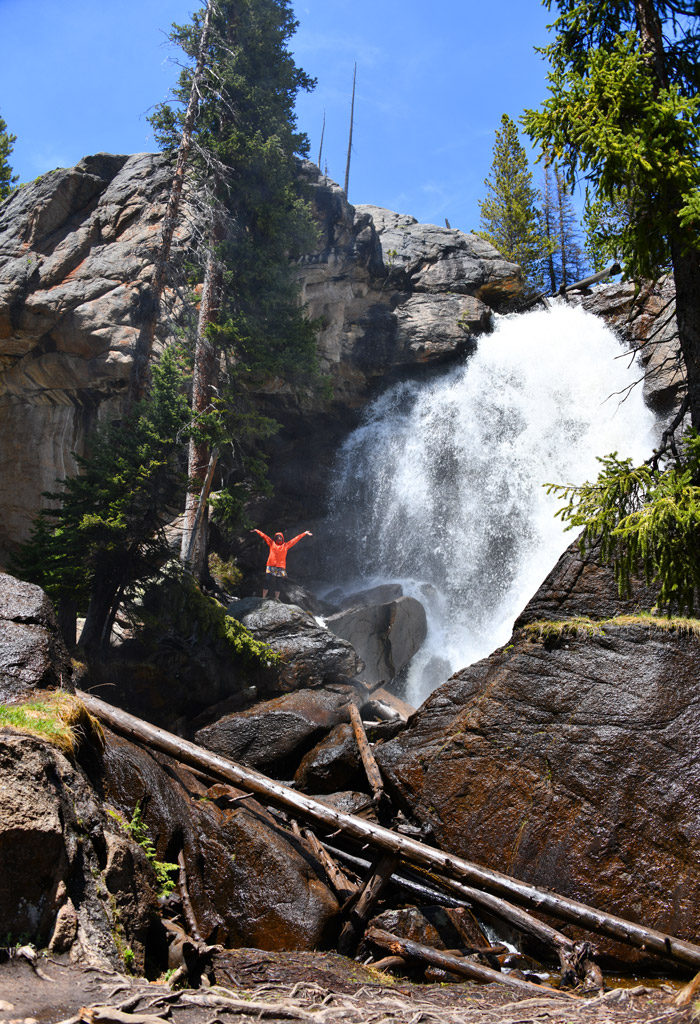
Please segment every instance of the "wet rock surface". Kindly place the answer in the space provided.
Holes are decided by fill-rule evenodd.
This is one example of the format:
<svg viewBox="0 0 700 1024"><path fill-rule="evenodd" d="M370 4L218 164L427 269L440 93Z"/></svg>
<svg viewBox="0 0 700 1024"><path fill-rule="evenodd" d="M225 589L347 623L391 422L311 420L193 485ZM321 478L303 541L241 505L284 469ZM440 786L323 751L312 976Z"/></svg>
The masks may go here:
<svg viewBox="0 0 700 1024"><path fill-rule="evenodd" d="M224 716L196 733L195 740L203 746L248 766L253 767L282 778L292 774L301 757L330 729L348 718L348 704L357 694L349 687L339 687L339 691L301 689L255 705L243 711Z"/></svg>
<svg viewBox="0 0 700 1024"><path fill-rule="evenodd" d="M40 588L0 572L0 702L27 696L35 689L70 685L71 675L70 661L59 632L53 607L48 597Z"/></svg>
<svg viewBox="0 0 700 1024"><path fill-rule="evenodd" d="M421 603L412 597L403 596L386 603L374 604L367 601L363 604L326 617L325 621L329 630L350 642L364 663L363 678L369 684L392 680L407 666L422 644L427 634L426 613Z"/></svg>
<svg viewBox="0 0 700 1024"><path fill-rule="evenodd" d="M264 949L309 949L322 944L339 908L336 900L323 881L322 871L309 852L256 801L230 786L208 786L164 755L155 756L121 738L110 734L99 783L106 798L128 817L137 803L143 807L143 816L162 859L173 861L182 850L187 891L198 930L204 941L229 946L249 945Z"/></svg>
<svg viewBox="0 0 700 1024"><path fill-rule="evenodd" d="M376 749L377 760L394 793L432 833L440 847L595 906L687 938L694 937L700 886L700 825L696 811L700 777L693 736L700 725L700 639L656 627L605 625L598 636L568 637L546 644L518 632L510 645L457 675L433 694L400 736ZM617 949L615 954L633 959L637 955Z"/></svg>
<svg viewBox="0 0 700 1024"><path fill-rule="evenodd" d="M258 639L266 643L283 658L284 664L278 672L279 689L290 691L300 686L312 687L355 679L363 665L351 644L322 626L308 613L297 607L270 600L247 598L230 604L226 613L239 621Z"/></svg>
<svg viewBox="0 0 700 1024"><path fill-rule="evenodd" d="M303 791L314 794L333 793L340 789L350 789L365 782L361 759L352 728L348 723L340 723L332 728L330 732L303 757L294 777L295 786Z"/></svg>
<svg viewBox="0 0 700 1024"><path fill-rule="evenodd" d="M581 556L578 541L574 541L562 555L516 621L515 628L539 620L557 620L579 616L586 616L598 620L624 614L634 614L640 609L654 607L657 591L649 587L640 579L631 579L631 594L627 597L620 597L613 570L599 561L597 547Z"/></svg>

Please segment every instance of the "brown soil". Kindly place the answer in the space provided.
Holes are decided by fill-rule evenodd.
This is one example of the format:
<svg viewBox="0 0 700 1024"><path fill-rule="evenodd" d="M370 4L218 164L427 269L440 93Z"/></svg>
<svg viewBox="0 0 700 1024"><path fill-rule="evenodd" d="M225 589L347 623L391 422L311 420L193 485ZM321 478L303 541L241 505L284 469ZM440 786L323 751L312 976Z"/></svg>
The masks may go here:
<svg viewBox="0 0 700 1024"><path fill-rule="evenodd" d="M671 989L642 987L613 990L600 998L575 1000L545 997L519 998L502 985L454 984L418 984L399 981L334 954L308 953L270 953L251 949L221 952L215 961L216 986L172 993L164 983L150 983L103 969L88 968L40 958L34 966L18 958L0 966L0 1024L53 1024L63 1021L111 1024L127 1024L133 1014L134 1024L157 1024L164 1019L175 1024L234 1024L261 1018L269 1022L306 1021L322 1024L500 1024L672 1024L691 1024L692 1009L678 1010L673 1006Z"/></svg>

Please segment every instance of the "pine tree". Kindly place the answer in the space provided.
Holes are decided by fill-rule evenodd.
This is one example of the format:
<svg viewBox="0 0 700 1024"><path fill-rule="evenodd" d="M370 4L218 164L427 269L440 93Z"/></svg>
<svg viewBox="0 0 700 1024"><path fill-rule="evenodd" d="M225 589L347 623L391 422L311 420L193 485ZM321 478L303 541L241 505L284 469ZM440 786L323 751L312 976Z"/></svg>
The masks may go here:
<svg viewBox="0 0 700 1024"><path fill-rule="evenodd" d="M107 423L90 438L90 455L77 457L80 474L62 481L62 489L44 496L54 503L40 512L29 540L19 551L14 566L22 578L40 584L54 600L64 623L77 611L87 614L80 643L90 650L108 644L113 618L121 598L138 582L157 575L169 551L164 529L168 509L176 507L184 482L177 462L189 416L182 371L173 349L168 349L154 368L151 392L146 400L133 408L127 419Z"/></svg>
<svg viewBox="0 0 700 1024"><path fill-rule="evenodd" d="M525 149L520 141L516 125L505 113L501 119L501 130L496 132L490 176L484 181L488 191L487 198L479 202L481 229L478 233L497 248L506 259L519 264L522 269L524 283L531 289L541 289L548 251L548 245L540 214L541 197L534 185Z"/></svg>
<svg viewBox="0 0 700 1024"><path fill-rule="evenodd" d="M9 158L14 146L16 140L16 136L9 133L4 119L0 116L0 201L6 198L12 192L14 184L18 181L18 176L12 174L12 169L9 163Z"/></svg>
<svg viewBox="0 0 700 1024"><path fill-rule="evenodd" d="M544 51L550 62L549 97L540 110L527 112L524 121L528 134L562 166L572 183L578 173L586 178L594 201L615 202L624 197L630 214L618 224L617 250L630 276L650 277L672 266L676 285L676 305L680 343L687 371L689 404L693 426L700 428L700 95L700 24L697 0L607 0L598 4L576 0L544 0L545 5L561 12L554 23L555 39Z"/></svg>
<svg viewBox="0 0 700 1024"><path fill-rule="evenodd" d="M308 382L315 361L315 329L302 312L290 260L312 242L314 229L309 209L302 196L294 154L308 152L307 139L296 130L294 103L297 92L314 84L296 65L286 45L296 27L288 0L220 0L213 9L203 80L198 89L198 109L192 132L194 154L192 165L199 193L208 211L209 224L203 246L205 268L194 357L193 408L201 426L190 443L190 487L182 556L190 547L199 494L214 443L232 443L239 454L270 430L270 421L252 414L250 391L272 377ZM184 68L175 95L183 106L161 105L152 119L157 139L167 152L175 152L183 123L185 102L191 93L192 70ZM194 15L191 24L174 27L171 37L192 60L199 49L204 10ZM226 367L223 379L218 378L222 356Z"/></svg>
<svg viewBox="0 0 700 1024"><path fill-rule="evenodd" d="M575 487L553 487L567 502L560 515L573 526L583 527L581 545L587 550L600 539L602 559L613 562L621 591L625 591L632 573L643 568L647 579L660 585L659 604L667 609L694 610L700 581L700 441L696 432L700 424L700 214L700 11L697 0L606 0L600 4L575 0L543 0L548 9L558 8L555 41L543 51L550 60L550 96L539 111L528 111L524 120L530 136L564 167L571 181L581 172L589 184L587 223L590 245L597 261L612 254L622 257L629 275L648 278L672 266L675 278L677 323L688 382L687 398L652 459L638 468L612 454L603 459L598 480ZM674 435L689 408L694 429L678 442Z"/></svg>
<svg viewBox="0 0 700 1024"><path fill-rule="evenodd" d="M586 261L580 241L581 232L578 218L574 209L571 192L558 166L545 166L544 177L542 216L543 231L549 244L549 252L545 264L548 281L553 295L560 287L564 287L584 278L586 271Z"/></svg>

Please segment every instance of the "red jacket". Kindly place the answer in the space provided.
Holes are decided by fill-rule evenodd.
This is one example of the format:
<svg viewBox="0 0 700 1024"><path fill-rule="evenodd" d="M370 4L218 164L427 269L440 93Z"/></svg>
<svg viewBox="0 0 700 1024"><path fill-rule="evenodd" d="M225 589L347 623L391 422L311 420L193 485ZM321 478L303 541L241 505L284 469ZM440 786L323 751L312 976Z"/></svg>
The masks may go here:
<svg viewBox="0 0 700 1024"><path fill-rule="evenodd" d="M288 541L278 544L271 538L256 528L254 532L258 534L267 544L269 548L269 554L267 562L267 566L286 569L287 551L307 535L305 532Z"/></svg>

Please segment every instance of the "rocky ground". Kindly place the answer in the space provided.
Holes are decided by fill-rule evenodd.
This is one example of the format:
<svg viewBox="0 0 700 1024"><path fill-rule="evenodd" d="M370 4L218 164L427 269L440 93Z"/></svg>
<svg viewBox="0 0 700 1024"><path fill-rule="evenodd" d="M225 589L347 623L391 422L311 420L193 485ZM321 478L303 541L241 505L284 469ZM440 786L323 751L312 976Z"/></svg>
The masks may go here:
<svg viewBox="0 0 700 1024"><path fill-rule="evenodd" d="M79 967L48 957L33 965L20 956L0 965L0 1024L78 1022L113 1024L157 1024L165 1020L180 1024L224 1024L262 1019L275 1023L286 1021L312 1021L327 1024L479 1024L690 1024L693 1007L680 1009L673 1004L674 992L668 988L651 988L639 985L630 989L614 989L601 997L585 1000L515 997L503 986L472 984L410 984L330 953L266 953L259 950L241 949L227 953L227 964L220 970L221 982L204 989L171 991L165 983L149 983L111 970Z"/></svg>

